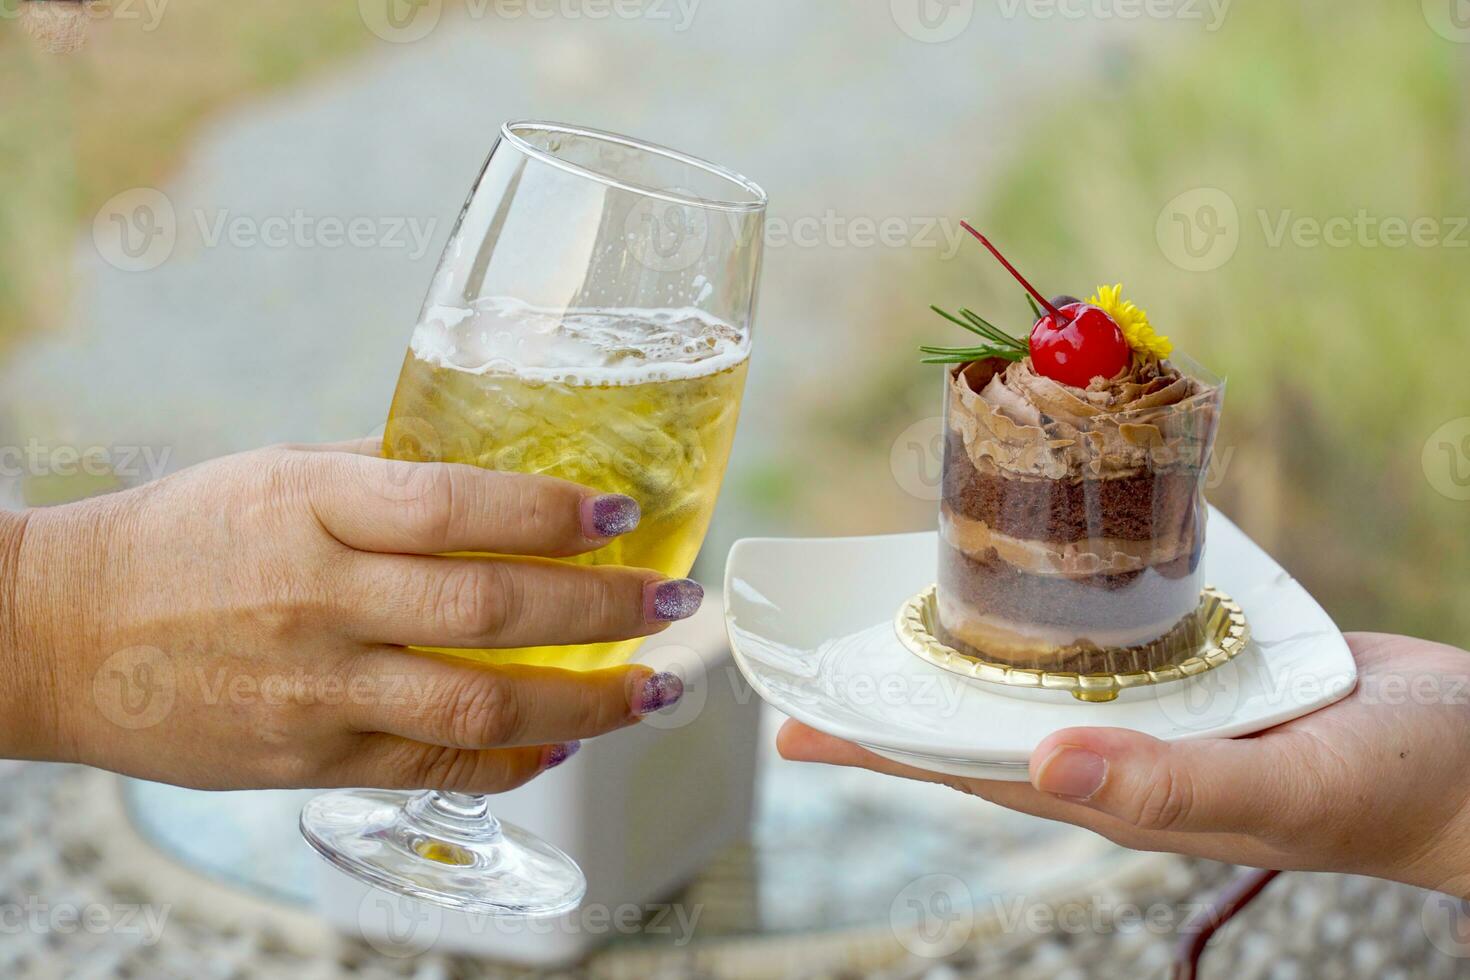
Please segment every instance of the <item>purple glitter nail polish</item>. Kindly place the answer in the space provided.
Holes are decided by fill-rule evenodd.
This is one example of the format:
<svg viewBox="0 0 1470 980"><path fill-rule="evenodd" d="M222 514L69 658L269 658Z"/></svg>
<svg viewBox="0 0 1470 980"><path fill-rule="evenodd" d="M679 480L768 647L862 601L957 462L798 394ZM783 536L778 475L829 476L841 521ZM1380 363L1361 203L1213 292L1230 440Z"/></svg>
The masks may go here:
<svg viewBox="0 0 1470 980"><path fill-rule="evenodd" d="M646 715L674 705L682 698L685 686L679 677L671 673L663 672L647 677L635 701L635 712L640 715Z"/></svg>
<svg viewBox="0 0 1470 980"><path fill-rule="evenodd" d="M584 500L582 516L584 535L590 539L614 538L630 532L637 527L641 518L641 510L636 500L624 494L606 494Z"/></svg>
<svg viewBox="0 0 1470 980"><path fill-rule="evenodd" d="M651 583L645 589L645 617L650 622L671 622L686 619L698 611L704 596L704 588L698 583L688 578Z"/></svg>
<svg viewBox="0 0 1470 980"><path fill-rule="evenodd" d="M555 745L550 749L544 769L548 770L561 765L577 753L581 747L581 741L573 741Z"/></svg>

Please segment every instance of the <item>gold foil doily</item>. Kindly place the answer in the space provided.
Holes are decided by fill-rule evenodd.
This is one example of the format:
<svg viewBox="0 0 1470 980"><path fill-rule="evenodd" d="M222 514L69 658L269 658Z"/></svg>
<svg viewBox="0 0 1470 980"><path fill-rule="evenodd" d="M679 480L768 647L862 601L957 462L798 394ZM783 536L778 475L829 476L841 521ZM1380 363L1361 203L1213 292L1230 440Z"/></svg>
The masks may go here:
<svg viewBox="0 0 1470 980"><path fill-rule="evenodd" d="M1181 680L1207 672L1226 663L1243 650L1249 638L1249 627L1242 608L1221 590L1208 586L1203 589L1197 614L1203 634L1203 649L1156 669L1123 673L1074 673L1015 667L959 652L937 639L936 586L930 586L901 605L895 621L897 634L907 648L922 659L945 670L980 681L1014 688L1066 692L1082 702L1099 703L1114 701L1123 690Z"/></svg>

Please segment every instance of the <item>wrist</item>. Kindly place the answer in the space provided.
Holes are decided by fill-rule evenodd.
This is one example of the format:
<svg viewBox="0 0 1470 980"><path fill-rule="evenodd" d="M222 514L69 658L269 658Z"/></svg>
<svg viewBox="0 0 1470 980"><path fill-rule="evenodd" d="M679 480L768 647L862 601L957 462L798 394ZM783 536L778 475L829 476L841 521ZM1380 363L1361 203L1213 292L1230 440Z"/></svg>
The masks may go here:
<svg viewBox="0 0 1470 980"><path fill-rule="evenodd" d="M1466 815L1462 815L1437 835L1434 841L1397 873L1385 876L1461 899L1470 900L1470 827L1466 826Z"/></svg>
<svg viewBox="0 0 1470 980"><path fill-rule="evenodd" d="M0 613L0 669L7 684L0 692L0 758L89 763L111 733L97 725L99 691L108 654L128 645L130 616L116 598L130 561L124 524L135 516L137 496L115 494L70 505L36 509L17 515L0 515L0 548L7 611Z"/></svg>

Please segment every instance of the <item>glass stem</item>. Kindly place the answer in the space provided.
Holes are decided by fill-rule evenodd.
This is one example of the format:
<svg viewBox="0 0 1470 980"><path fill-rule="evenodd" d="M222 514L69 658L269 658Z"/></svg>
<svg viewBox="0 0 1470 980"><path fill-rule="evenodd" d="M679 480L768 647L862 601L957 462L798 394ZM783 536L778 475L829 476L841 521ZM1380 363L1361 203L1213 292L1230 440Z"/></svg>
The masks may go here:
<svg viewBox="0 0 1470 980"><path fill-rule="evenodd" d="M488 796L436 791L428 791L417 796L407 804L406 809L410 820L424 830L457 839L490 842L502 837L500 823L490 811Z"/></svg>

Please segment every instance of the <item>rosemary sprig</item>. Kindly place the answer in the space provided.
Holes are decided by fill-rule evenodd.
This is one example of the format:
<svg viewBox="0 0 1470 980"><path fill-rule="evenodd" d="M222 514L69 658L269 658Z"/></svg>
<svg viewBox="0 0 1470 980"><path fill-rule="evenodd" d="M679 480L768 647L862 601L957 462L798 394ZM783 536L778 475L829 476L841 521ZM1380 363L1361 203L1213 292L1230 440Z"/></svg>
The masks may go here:
<svg viewBox="0 0 1470 980"><path fill-rule="evenodd" d="M954 323L984 338L992 345L1023 350L1029 349L1027 344L990 323L967 308L960 309L960 316L956 316L936 306L931 306L931 310Z"/></svg>
<svg viewBox="0 0 1470 980"><path fill-rule="evenodd" d="M947 356L933 356L921 358L919 363L926 364L954 364L969 363L977 360L984 359L968 355L951 355Z"/></svg>
<svg viewBox="0 0 1470 980"><path fill-rule="evenodd" d="M1029 293L1024 293L1025 298L1034 316L1037 320L1041 319L1043 314L1036 302Z"/></svg>
<svg viewBox="0 0 1470 980"><path fill-rule="evenodd" d="M968 347L953 347L926 345L922 345L918 348L921 352L933 354L971 354L977 356L989 356L988 351L999 351L1004 354L1019 353L1010 348L1001 348L994 345L979 345Z"/></svg>
<svg viewBox="0 0 1470 980"><path fill-rule="evenodd" d="M935 305L931 305L930 309L937 314L971 332L979 332L969 323Z"/></svg>
<svg viewBox="0 0 1470 980"><path fill-rule="evenodd" d="M923 347L920 351L932 356L921 359L921 363L959 363L986 359L994 357L1010 361L1020 361L1027 355L1009 348L978 347L974 348L945 348Z"/></svg>
<svg viewBox="0 0 1470 980"><path fill-rule="evenodd" d="M1029 353L1029 344L1005 332L969 309L961 308L958 316L936 306L931 306L932 311L983 339L983 344L967 347L951 347L920 345L920 351L931 356L922 359L921 363L960 363L994 357L1010 361L1022 361Z"/></svg>
<svg viewBox="0 0 1470 980"><path fill-rule="evenodd" d="M1027 349L1027 344L1001 330L968 309L961 309L961 315L974 324L978 332L998 344L1019 349Z"/></svg>

